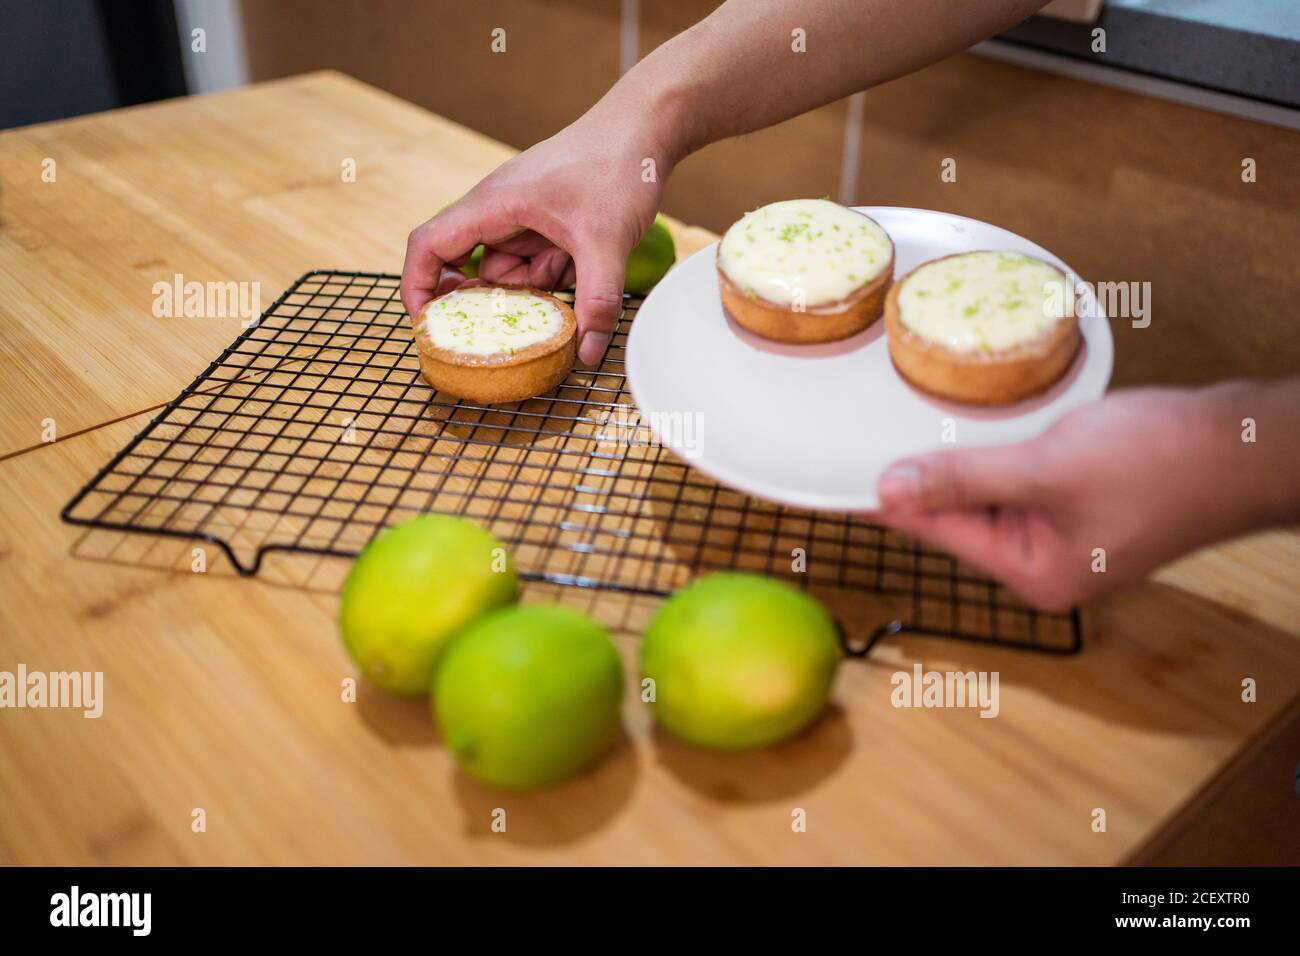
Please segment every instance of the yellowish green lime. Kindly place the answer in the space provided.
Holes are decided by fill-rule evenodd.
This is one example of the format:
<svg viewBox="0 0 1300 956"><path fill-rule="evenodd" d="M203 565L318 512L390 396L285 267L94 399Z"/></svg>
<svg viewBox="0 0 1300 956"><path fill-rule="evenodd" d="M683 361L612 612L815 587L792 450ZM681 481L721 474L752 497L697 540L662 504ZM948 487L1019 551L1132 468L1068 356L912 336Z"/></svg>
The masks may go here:
<svg viewBox="0 0 1300 956"><path fill-rule="evenodd" d="M623 677L619 656L605 630L579 612L560 605L528 605L494 612L479 620L455 640L441 662L434 682L432 710L442 736L464 771L492 787L513 790L535 789L568 778L592 764L617 738Z"/></svg>
<svg viewBox="0 0 1300 956"><path fill-rule="evenodd" d="M388 529L376 536L355 560L342 589L339 623L344 645L365 676L375 684L394 693L416 695L428 693L437 661L449 640L483 613L512 603L518 598L518 576L503 545L495 536L468 519L447 515L427 514Z"/></svg>
<svg viewBox="0 0 1300 956"><path fill-rule="evenodd" d="M841 653L833 620L820 604L798 589L761 575L724 573L705 576L669 597L643 635L642 674L653 682L655 720L667 731L685 742L704 747L733 750L766 746L791 736L812 722L826 706Z"/></svg>

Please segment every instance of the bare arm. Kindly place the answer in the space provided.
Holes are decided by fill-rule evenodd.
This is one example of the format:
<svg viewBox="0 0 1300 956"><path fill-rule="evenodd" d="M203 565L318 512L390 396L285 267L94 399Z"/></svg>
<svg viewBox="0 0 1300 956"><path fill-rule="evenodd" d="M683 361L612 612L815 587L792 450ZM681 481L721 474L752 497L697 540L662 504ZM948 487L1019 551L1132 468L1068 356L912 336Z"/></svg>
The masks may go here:
<svg viewBox="0 0 1300 956"><path fill-rule="evenodd" d="M915 70L1014 24L1043 5L1043 0L730 0L701 22L663 45L630 71L589 111L571 126L504 164L460 201L410 233L401 296L412 316L430 298L465 281L450 265L462 264L478 243L488 245L480 273L486 280L527 283L547 289L576 283L581 358L589 362L600 360L620 311L625 256L650 226L672 167L692 151L721 138L762 128L843 96ZM797 30L801 30L806 52L795 52ZM648 177L646 159L655 161Z"/></svg>
<svg viewBox="0 0 1300 956"><path fill-rule="evenodd" d="M761 129L856 92L911 73L1016 24L1045 5L1045 0L979 0L970 3L947 0L728 0L704 20L653 51L618 82L592 112L633 109L652 121L653 139L675 161L713 141Z"/></svg>

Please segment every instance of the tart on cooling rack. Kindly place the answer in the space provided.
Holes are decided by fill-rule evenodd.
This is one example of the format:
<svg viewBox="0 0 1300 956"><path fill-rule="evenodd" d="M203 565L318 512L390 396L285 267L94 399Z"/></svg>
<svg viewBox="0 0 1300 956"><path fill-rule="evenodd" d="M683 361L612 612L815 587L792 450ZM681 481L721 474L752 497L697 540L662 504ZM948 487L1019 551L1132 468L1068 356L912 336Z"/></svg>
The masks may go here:
<svg viewBox="0 0 1300 956"><path fill-rule="evenodd" d="M422 376L439 391L482 404L498 404L519 401L549 392L564 380L573 367L576 351L576 319L570 306L554 296L531 287L487 284L454 290L425 303L415 319L414 330Z"/></svg>
<svg viewBox="0 0 1300 956"><path fill-rule="evenodd" d="M748 213L728 229L718 246L716 265L723 308L736 323L762 337L784 343L818 343L845 338L870 326L880 315L893 276L894 246L885 230L870 217L827 200L805 199L772 203Z"/></svg>
<svg viewBox="0 0 1300 956"><path fill-rule="evenodd" d="M1072 363L1081 341L1074 305L1074 291L1059 268L1021 253L981 251L943 257L922 264L897 282L888 295L885 311L890 356L898 372L915 386L935 396L972 404L1007 405L1044 391L1061 378Z"/></svg>

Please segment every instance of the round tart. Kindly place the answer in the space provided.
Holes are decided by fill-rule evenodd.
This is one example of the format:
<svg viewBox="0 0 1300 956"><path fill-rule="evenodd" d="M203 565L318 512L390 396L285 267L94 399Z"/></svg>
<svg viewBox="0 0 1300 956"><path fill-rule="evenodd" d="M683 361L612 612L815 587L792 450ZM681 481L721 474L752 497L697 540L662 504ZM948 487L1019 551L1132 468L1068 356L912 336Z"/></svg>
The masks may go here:
<svg viewBox="0 0 1300 956"><path fill-rule="evenodd" d="M551 295L530 287L486 284L455 290L425 303L416 317L414 328L422 376L438 390L485 405L519 401L548 392L564 380L573 367L576 349L576 319L569 305Z"/></svg>
<svg viewBox="0 0 1300 956"><path fill-rule="evenodd" d="M812 343L832 341L855 334L871 325L880 315L893 276L894 247L887 233L871 218L830 201L804 199L772 203L748 213L729 228L718 245L716 264L723 308L736 323L762 337L784 343Z"/></svg>
<svg viewBox="0 0 1300 956"><path fill-rule="evenodd" d="M982 251L953 255L926 262L899 280L888 294L885 310L889 349L895 369L913 385L936 396L967 403L989 405L1009 404L1046 390L1068 370L1080 345L1073 290L1063 272L1044 261L1018 253Z"/></svg>

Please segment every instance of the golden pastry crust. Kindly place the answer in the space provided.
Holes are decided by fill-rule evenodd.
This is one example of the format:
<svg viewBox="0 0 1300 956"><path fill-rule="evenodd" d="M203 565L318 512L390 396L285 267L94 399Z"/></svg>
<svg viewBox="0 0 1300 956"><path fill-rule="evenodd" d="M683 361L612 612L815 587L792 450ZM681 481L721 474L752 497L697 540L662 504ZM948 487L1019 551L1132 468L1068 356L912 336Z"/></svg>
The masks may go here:
<svg viewBox="0 0 1300 956"><path fill-rule="evenodd" d="M782 343L807 344L839 340L866 329L881 316L886 296L892 282L894 266L894 250L891 242L889 261L879 274L843 299L829 304L822 304L799 311L756 295L747 294L732 282L715 257L723 310L738 324L761 337Z"/></svg>
<svg viewBox="0 0 1300 956"><path fill-rule="evenodd" d="M498 288L513 293L525 293L548 301L558 309L562 318L561 328L552 336L511 353L497 352L484 355L459 352L435 345L427 332L427 312L434 299L424 306L414 320L414 331L422 377L437 390L481 404L500 404L520 401L549 392L562 382L572 369L576 356L576 317L568 304L548 293L529 286L501 284L484 284L459 290L466 293L482 290L485 295Z"/></svg>
<svg viewBox="0 0 1300 956"><path fill-rule="evenodd" d="M886 299L884 309L890 357L898 373L914 386L937 397L977 405L1007 405L1043 392L1057 382L1071 366L1081 343L1077 320L1073 314L1059 319L1047 333L1032 341L990 353L957 351L912 332L902 321L897 299L912 271L893 285ZM946 256L920 264L918 268L955 256Z"/></svg>

